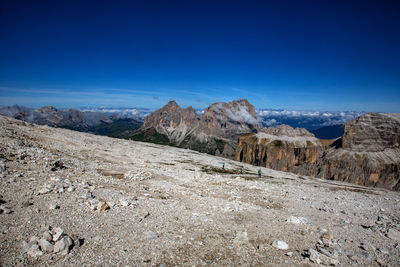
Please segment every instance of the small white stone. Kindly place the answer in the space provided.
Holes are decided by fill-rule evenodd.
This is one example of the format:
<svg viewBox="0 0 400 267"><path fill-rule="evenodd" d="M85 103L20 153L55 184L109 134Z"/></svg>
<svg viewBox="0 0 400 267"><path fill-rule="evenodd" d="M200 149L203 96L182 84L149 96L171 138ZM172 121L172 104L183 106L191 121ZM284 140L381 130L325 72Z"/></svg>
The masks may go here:
<svg viewBox="0 0 400 267"><path fill-rule="evenodd" d="M274 247L278 249L285 250L289 249L289 247L287 243L283 241L279 240L277 240L273 242L272 245Z"/></svg>
<svg viewBox="0 0 400 267"><path fill-rule="evenodd" d="M62 229L57 227L54 229L55 234L54 232L53 239L53 241L58 241L60 238L64 233Z"/></svg>
<svg viewBox="0 0 400 267"><path fill-rule="evenodd" d="M68 187L67 191L70 192L74 192L75 191L75 187L71 186L72 187Z"/></svg>
<svg viewBox="0 0 400 267"><path fill-rule="evenodd" d="M300 217L290 216L286 221L287 223L300 224L305 224L309 223L308 219L304 218L305 217Z"/></svg>
<svg viewBox="0 0 400 267"><path fill-rule="evenodd" d="M61 207L57 205L58 204L52 203L49 205L49 209L52 210L58 209Z"/></svg>
<svg viewBox="0 0 400 267"><path fill-rule="evenodd" d="M144 233L145 237L149 239L153 239L158 237L158 236L155 232L151 231L147 231L145 232Z"/></svg>
<svg viewBox="0 0 400 267"><path fill-rule="evenodd" d="M38 193L39 195L46 194L51 192L51 189L46 188L42 188L42 189L38 191Z"/></svg>
<svg viewBox="0 0 400 267"><path fill-rule="evenodd" d="M131 204L129 200L120 200L120 205L123 206L129 206Z"/></svg>

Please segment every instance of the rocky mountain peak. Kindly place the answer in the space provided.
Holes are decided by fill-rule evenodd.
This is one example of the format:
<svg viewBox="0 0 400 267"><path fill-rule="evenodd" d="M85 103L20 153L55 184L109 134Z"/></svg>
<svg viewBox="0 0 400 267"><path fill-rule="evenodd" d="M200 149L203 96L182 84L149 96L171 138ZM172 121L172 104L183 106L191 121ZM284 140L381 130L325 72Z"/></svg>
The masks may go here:
<svg viewBox="0 0 400 267"><path fill-rule="evenodd" d="M400 114L372 113L367 113L345 124L343 139L343 148L354 151L369 151L371 152L382 151L389 148L399 147L400 141Z"/></svg>
<svg viewBox="0 0 400 267"><path fill-rule="evenodd" d="M59 111L54 107L52 106L45 106L41 108L40 107L39 112L44 113L55 113Z"/></svg>
<svg viewBox="0 0 400 267"><path fill-rule="evenodd" d="M196 127L200 118L195 112L195 110L191 107L184 109L181 108L176 102L172 100L163 107L155 111L146 117L142 126L141 129L145 129L154 128L159 133L166 135L171 141L176 143L180 143L188 132L192 129Z"/></svg>
<svg viewBox="0 0 400 267"><path fill-rule="evenodd" d="M181 109L181 107L173 100L169 101L163 108L164 109L169 110L173 111L171 110Z"/></svg>

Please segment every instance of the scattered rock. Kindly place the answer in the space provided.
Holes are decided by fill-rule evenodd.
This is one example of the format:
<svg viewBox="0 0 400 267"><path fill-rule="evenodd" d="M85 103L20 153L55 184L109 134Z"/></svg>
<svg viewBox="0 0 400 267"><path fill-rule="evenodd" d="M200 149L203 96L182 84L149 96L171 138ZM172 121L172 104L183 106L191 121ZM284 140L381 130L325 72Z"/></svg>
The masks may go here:
<svg viewBox="0 0 400 267"><path fill-rule="evenodd" d="M328 233L323 233L321 236L322 239L330 240L333 239L333 236Z"/></svg>
<svg viewBox="0 0 400 267"><path fill-rule="evenodd" d="M286 221L287 223L300 224L307 224L309 223L308 219L304 218L305 217L300 217L290 216Z"/></svg>
<svg viewBox="0 0 400 267"><path fill-rule="evenodd" d="M39 245L42 251L45 252L53 252L54 246L55 245L53 245L47 240L43 238L39 240Z"/></svg>
<svg viewBox="0 0 400 267"><path fill-rule="evenodd" d="M158 236L155 232L151 231L145 231L144 234L146 238L150 239L154 239L158 237Z"/></svg>
<svg viewBox="0 0 400 267"><path fill-rule="evenodd" d="M33 247L31 246L37 245L37 241L35 240L33 241L29 241L28 243L24 242L22 253L26 253Z"/></svg>
<svg viewBox="0 0 400 267"><path fill-rule="evenodd" d="M287 243L283 241L279 240L275 240L272 244L272 246L278 249L285 250L289 249L289 247Z"/></svg>
<svg viewBox="0 0 400 267"><path fill-rule="evenodd" d="M284 255L291 257L293 256L293 252L288 252Z"/></svg>
<svg viewBox="0 0 400 267"><path fill-rule="evenodd" d="M35 244L31 245L27 252L28 255L35 258L38 257L42 256L43 254L43 252L42 252L36 242Z"/></svg>
<svg viewBox="0 0 400 267"><path fill-rule="evenodd" d="M42 238L43 239L49 241L49 242L53 240L53 236L51 235L49 231L45 231L44 233L43 231Z"/></svg>
<svg viewBox="0 0 400 267"><path fill-rule="evenodd" d="M120 200L120 205L123 206L128 206L132 203L128 200Z"/></svg>
<svg viewBox="0 0 400 267"><path fill-rule="evenodd" d="M74 192L75 191L75 187L71 186L67 188L67 191L70 192Z"/></svg>
<svg viewBox="0 0 400 267"><path fill-rule="evenodd" d="M103 212L110 209L110 206L104 201L102 201L100 200L96 207L96 210L100 211L98 212Z"/></svg>
<svg viewBox="0 0 400 267"><path fill-rule="evenodd" d="M387 249L383 248L380 248L377 250L383 254L389 255L389 251Z"/></svg>
<svg viewBox="0 0 400 267"><path fill-rule="evenodd" d="M63 229L62 229L58 227L57 226L54 230L53 239L53 241L57 241L61 238L64 233Z"/></svg>
<svg viewBox="0 0 400 267"><path fill-rule="evenodd" d="M370 244L365 242L361 243L361 244L360 248L366 251L374 251L376 248Z"/></svg>
<svg viewBox="0 0 400 267"><path fill-rule="evenodd" d="M5 204L1 204L3 205L0 205L0 215L1 213L8 214L12 213L12 210L8 208Z"/></svg>
<svg viewBox="0 0 400 267"><path fill-rule="evenodd" d="M310 248L308 251L309 253L309 260L312 262L319 264L331 265L335 266L339 264L338 260L331 258L322 254L321 254L315 250Z"/></svg>
<svg viewBox="0 0 400 267"><path fill-rule="evenodd" d="M38 191L39 196L40 195L46 194L51 192L52 190L46 187L41 189Z"/></svg>
<svg viewBox="0 0 400 267"><path fill-rule="evenodd" d="M93 243L101 241L101 236L94 236L96 237L92 237L88 240L91 242L95 242Z"/></svg>
<svg viewBox="0 0 400 267"><path fill-rule="evenodd" d="M387 234L388 237L392 239L398 241L396 242L400 242L400 232L397 230L392 228L390 229L389 230Z"/></svg>
<svg viewBox="0 0 400 267"><path fill-rule="evenodd" d="M64 255L68 254L73 244L73 243L72 239L68 236L64 236L61 240L57 241L54 246L54 253L60 253L63 255Z"/></svg>
<svg viewBox="0 0 400 267"><path fill-rule="evenodd" d="M28 207L33 205L33 203L29 201L26 201L22 202L21 206L24 207Z"/></svg>
<svg viewBox="0 0 400 267"><path fill-rule="evenodd" d="M126 175L127 178L136 181L141 181L151 179L153 175L152 174L151 172L146 171L143 169L139 170L140 171L135 170L129 171Z"/></svg>
<svg viewBox="0 0 400 267"><path fill-rule="evenodd" d="M51 171L56 171L61 169L65 169L67 168L62 161L59 160L57 161L52 165L54 165L51 169Z"/></svg>
<svg viewBox="0 0 400 267"><path fill-rule="evenodd" d="M338 255L338 251L331 247L317 247L317 251L326 256L334 259L338 259L339 253Z"/></svg>
<svg viewBox="0 0 400 267"><path fill-rule="evenodd" d="M52 203L49 205L49 209L52 210L59 209L60 207L60 206L54 203Z"/></svg>

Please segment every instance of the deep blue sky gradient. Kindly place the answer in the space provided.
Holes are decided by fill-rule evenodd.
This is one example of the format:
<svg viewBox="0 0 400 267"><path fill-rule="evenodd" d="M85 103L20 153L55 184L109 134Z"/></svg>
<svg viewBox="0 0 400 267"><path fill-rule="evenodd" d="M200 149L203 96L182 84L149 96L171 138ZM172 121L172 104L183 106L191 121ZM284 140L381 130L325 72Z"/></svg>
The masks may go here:
<svg viewBox="0 0 400 267"><path fill-rule="evenodd" d="M182 106L192 105L196 108L203 108L212 102L246 98L258 108L275 108L313 110L343 110L400 112L400 1L308 1L84 1L0 1L0 105L22 104L28 106L52 105L59 107L103 106L108 107L160 107L173 98Z"/></svg>

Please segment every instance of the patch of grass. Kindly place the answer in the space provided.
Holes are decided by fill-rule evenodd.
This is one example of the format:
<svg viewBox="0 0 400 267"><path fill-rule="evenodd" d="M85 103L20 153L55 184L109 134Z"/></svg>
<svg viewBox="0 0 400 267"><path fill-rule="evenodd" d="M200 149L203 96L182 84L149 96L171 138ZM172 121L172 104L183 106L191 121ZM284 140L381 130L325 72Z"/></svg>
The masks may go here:
<svg viewBox="0 0 400 267"><path fill-rule="evenodd" d="M227 174L242 174L240 170L238 170L224 169L211 166L202 166L201 171L208 174L216 173Z"/></svg>
<svg viewBox="0 0 400 267"><path fill-rule="evenodd" d="M176 146L176 144L171 142L167 136L163 134L158 133L154 128L149 128L151 129L144 130L140 130L130 135L123 137L126 139L130 139L130 140L146 142L163 145Z"/></svg>
<svg viewBox="0 0 400 267"><path fill-rule="evenodd" d="M336 192L337 191L347 191L361 193L370 194L374 194L376 195L377 193L365 189L357 188L341 187L329 187L329 190L332 191Z"/></svg>
<svg viewBox="0 0 400 267"><path fill-rule="evenodd" d="M124 138L126 133L137 130L141 125L141 123L132 119L119 119L109 123L103 122L100 124L89 129L89 132L100 135L103 135L113 137Z"/></svg>

